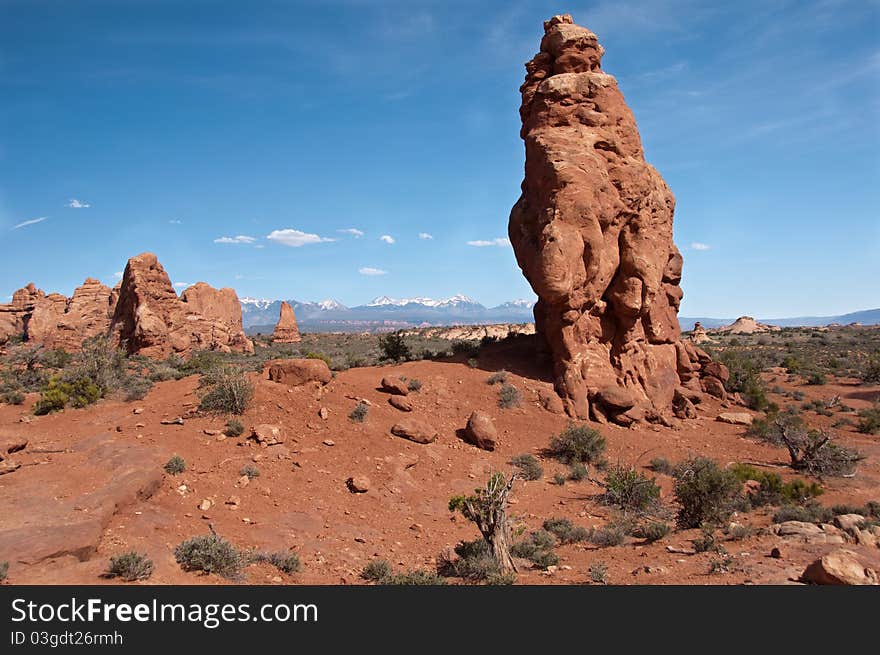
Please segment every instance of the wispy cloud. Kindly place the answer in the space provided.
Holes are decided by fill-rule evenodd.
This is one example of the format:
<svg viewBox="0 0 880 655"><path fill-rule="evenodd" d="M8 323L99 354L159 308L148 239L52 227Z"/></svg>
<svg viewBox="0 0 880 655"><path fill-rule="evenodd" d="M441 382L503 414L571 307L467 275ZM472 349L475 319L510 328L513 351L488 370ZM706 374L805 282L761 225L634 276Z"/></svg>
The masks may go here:
<svg viewBox="0 0 880 655"><path fill-rule="evenodd" d="M396 241L392 236L388 235L383 235L379 237L381 241L385 242L387 244L394 244Z"/></svg>
<svg viewBox="0 0 880 655"><path fill-rule="evenodd" d="M26 220L13 226L11 229L19 229L23 227L40 223L48 219L48 215L43 217L40 217L32 219Z"/></svg>
<svg viewBox="0 0 880 655"><path fill-rule="evenodd" d="M239 236L231 237L225 236L214 239L214 243L223 244L251 244L255 242L256 238L250 236L242 235L237 235Z"/></svg>
<svg viewBox="0 0 880 655"><path fill-rule="evenodd" d="M361 267L358 271L361 275L370 276L377 276L386 275L387 271L378 268L370 267Z"/></svg>
<svg viewBox="0 0 880 655"><path fill-rule="evenodd" d="M178 219L170 219L168 222L169 224L178 225L182 224L182 221Z"/></svg>
<svg viewBox="0 0 880 655"><path fill-rule="evenodd" d="M122 279L123 275L124 275L123 271L116 271L118 272L114 272L113 277L116 279Z"/></svg>
<svg viewBox="0 0 880 655"><path fill-rule="evenodd" d="M332 242L334 239L324 237L311 233L307 233L296 229L288 228L287 229L275 230L270 233L266 238L271 241L290 247L299 247L307 245L325 242Z"/></svg>
<svg viewBox="0 0 880 655"><path fill-rule="evenodd" d="M180 289L186 288L190 286L192 286L192 284L188 282L177 282L173 284L174 287Z"/></svg>
<svg viewBox="0 0 880 655"><path fill-rule="evenodd" d="M364 236L365 233L361 230L356 228L346 228L344 229L338 229L337 232L338 232L350 235L356 238L360 238Z"/></svg>
<svg viewBox="0 0 880 655"><path fill-rule="evenodd" d="M71 198L65 206L69 208L74 208L78 209L91 207L90 203L85 201L80 200L75 198Z"/></svg>
<svg viewBox="0 0 880 655"><path fill-rule="evenodd" d="M510 240L504 237L500 237L489 240L480 240L468 241L467 245L475 247L491 247L495 246L500 247L511 246Z"/></svg>
<svg viewBox="0 0 880 655"><path fill-rule="evenodd" d="M420 232L418 235L419 239L424 240L433 240L433 235L429 233L424 232Z"/></svg>
<svg viewBox="0 0 880 655"><path fill-rule="evenodd" d="M699 242L692 242L689 247L693 250L702 251L706 251L711 249L711 245Z"/></svg>

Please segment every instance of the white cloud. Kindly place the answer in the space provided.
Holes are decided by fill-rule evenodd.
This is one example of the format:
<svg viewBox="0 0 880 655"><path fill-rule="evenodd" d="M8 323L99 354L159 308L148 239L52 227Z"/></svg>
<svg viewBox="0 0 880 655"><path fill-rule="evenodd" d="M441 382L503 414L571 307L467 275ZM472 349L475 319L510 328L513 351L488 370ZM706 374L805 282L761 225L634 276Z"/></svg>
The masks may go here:
<svg viewBox="0 0 880 655"><path fill-rule="evenodd" d="M89 202L79 200L75 198L71 198L65 206L69 208L88 208L91 206Z"/></svg>
<svg viewBox="0 0 880 655"><path fill-rule="evenodd" d="M42 222L48 219L50 217L40 217L38 218L30 219L22 222L13 226L12 229L17 229Z"/></svg>
<svg viewBox="0 0 880 655"><path fill-rule="evenodd" d="M361 267L358 272L362 275L369 276L377 276L386 275L387 271L380 269L372 267Z"/></svg>
<svg viewBox="0 0 880 655"><path fill-rule="evenodd" d="M490 240L480 240L468 241L466 245L477 247L491 247L495 246L500 247L511 246L509 239L502 237L501 237Z"/></svg>
<svg viewBox="0 0 880 655"><path fill-rule="evenodd" d="M430 233L422 232L418 235L419 239L426 240L432 240L434 237Z"/></svg>
<svg viewBox="0 0 880 655"><path fill-rule="evenodd" d="M311 244L335 241L333 239L322 237L316 234L307 233L294 229L289 228L285 229L272 231L266 238L286 246L293 247L299 247Z"/></svg>
<svg viewBox="0 0 880 655"><path fill-rule="evenodd" d="M252 244L257 240L253 237L243 235L239 235L234 237L229 237L225 236L214 239L214 243L223 244Z"/></svg>
<svg viewBox="0 0 880 655"><path fill-rule="evenodd" d="M173 284L174 287L179 289L186 288L190 286L192 286L192 284L188 282L178 282Z"/></svg>
<svg viewBox="0 0 880 655"><path fill-rule="evenodd" d="M382 241L388 244L394 244L395 240L392 236L388 235L383 235L379 237L381 241Z"/></svg>
<svg viewBox="0 0 880 655"><path fill-rule="evenodd" d="M122 271L118 271L114 273L113 276L116 279L122 279L123 275L124 275Z"/></svg>
<svg viewBox="0 0 880 655"><path fill-rule="evenodd" d="M182 221L178 219L170 219L168 222L169 224L178 225L182 224Z"/></svg>
<svg viewBox="0 0 880 655"><path fill-rule="evenodd" d="M707 244L699 242L694 242L689 245L692 250L703 251L710 250L711 246Z"/></svg>
<svg viewBox="0 0 880 655"><path fill-rule="evenodd" d="M365 233L361 230L356 228L348 228L344 229L340 229L336 232L344 233L352 236L356 238L360 238L364 236Z"/></svg>

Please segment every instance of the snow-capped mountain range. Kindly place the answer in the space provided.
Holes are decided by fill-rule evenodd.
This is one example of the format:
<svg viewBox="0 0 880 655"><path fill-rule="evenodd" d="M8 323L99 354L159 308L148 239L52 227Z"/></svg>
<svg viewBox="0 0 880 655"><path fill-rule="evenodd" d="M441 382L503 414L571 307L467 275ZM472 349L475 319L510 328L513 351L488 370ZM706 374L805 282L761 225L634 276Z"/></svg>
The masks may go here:
<svg viewBox="0 0 880 655"><path fill-rule="evenodd" d="M444 299L421 297L397 299L386 296L380 296L363 305L348 307L333 299L327 299L319 302L287 301L294 308L300 328L309 331L359 331L363 330L461 324L500 323L514 323L529 322L533 320L532 308L535 302L531 300L514 300L494 307L488 308L466 295L460 294ZM242 307L244 328L251 333L270 332L279 316L281 301L248 297L241 297L240 302Z"/></svg>

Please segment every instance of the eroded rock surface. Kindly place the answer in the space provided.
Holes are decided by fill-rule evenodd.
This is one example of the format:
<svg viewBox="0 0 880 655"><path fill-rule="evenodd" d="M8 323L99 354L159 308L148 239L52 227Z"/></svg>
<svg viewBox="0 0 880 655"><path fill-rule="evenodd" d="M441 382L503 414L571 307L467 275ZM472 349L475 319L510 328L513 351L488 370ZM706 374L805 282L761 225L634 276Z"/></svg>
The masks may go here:
<svg viewBox="0 0 880 655"><path fill-rule="evenodd" d="M273 336L273 341L277 343L294 343L302 341L298 328L294 311L292 307L285 301L281 303L279 319L274 329Z"/></svg>
<svg viewBox="0 0 880 655"><path fill-rule="evenodd" d="M646 162L635 120L614 78L601 70L602 47L593 32L574 24L569 14L547 20L540 51L528 64L520 111L526 156L522 194L510 213L509 234L518 263L539 299L534 311L537 331L553 357L556 387L570 416L627 423L640 419L668 421L672 414L676 386L682 384L702 392L699 380L703 361L694 345L682 346L677 314L681 298L682 257L672 240L674 196L658 172ZM613 398L615 388L633 404L626 409Z"/></svg>

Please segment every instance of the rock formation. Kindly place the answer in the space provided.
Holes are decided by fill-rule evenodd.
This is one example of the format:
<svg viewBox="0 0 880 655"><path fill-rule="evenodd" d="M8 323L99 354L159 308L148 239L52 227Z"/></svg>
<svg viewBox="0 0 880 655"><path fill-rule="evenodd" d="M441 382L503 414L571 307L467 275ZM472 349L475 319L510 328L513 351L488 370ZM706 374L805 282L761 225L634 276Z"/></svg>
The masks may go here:
<svg viewBox="0 0 880 655"><path fill-rule="evenodd" d="M161 359L172 354L188 355L195 350L208 350L253 352L253 343L243 334L241 312L236 293L231 289L216 290L202 282L187 289L179 299L167 274L153 253L144 253L129 260L124 273L110 330L112 338L129 352Z"/></svg>
<svg viewBox="0 0 880 655"><path fill-rule="evenodd" d="M717 328L710 330L711 333L734 334L751 334L775 331L779 331L781 327L759 323L753 317L747 316L741 316L730 325Z"/></svg>
<svg viewBox="0 0 880 655"><path fill-rule="evenodd" d="M297 326L295 314L293 308L285 301L281 303L279 319L274 329L273 336L273 342L278 343L295 343L301 341L301 337Z"/></svg>
<svg viewBox="0 0 880 655"><path fill-rule="evenodd" d="M679 384L699 391L702 360L694 345L681 343L677 314L681 298L682 257L672 240L674 197L658 172L645 161L638 129L614 78L600 69L604 50L592 32L574 24L569 14L547 20L539 53L527 64L520 111L526 156L522 194L510 213L509 234L519 266L539 298L534 310L537 333L552 355L556 387L570 415L581 418L609 419L626 424L643 418L666 422L683 397Z"/></svg>
<svg viewBox="0 0 880 655"><path fill-rule="evenodd" d="M41 290L37 289L33 282L14 292L11 303L5 304L0 304L0 344L4 344L11 338L25 335L26 326L32 312L38 300L45 297L45 293Z"/></svg>
<svg viewBox="0 0 880 655"><path fill-rule="evenodd" d="M70 299L60 294L52 293L37 301L27 325L27 339L41 344L48 348L58 348L70 351L78 349L85 339L107 334L116 304L116 296L110 288L93 278L87 278L81 286L76 288Z"/></svg>

